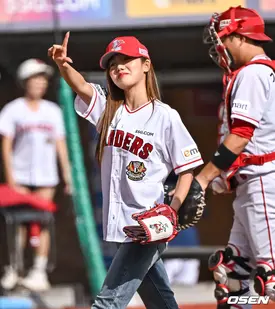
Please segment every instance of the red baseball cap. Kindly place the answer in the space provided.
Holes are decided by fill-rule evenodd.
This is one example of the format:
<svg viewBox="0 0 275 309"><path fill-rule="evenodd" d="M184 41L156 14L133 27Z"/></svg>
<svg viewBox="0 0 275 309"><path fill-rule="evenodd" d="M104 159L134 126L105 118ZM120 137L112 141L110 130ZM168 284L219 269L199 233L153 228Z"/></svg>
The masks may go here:
<svg viewBox="0 0 275 309"><path fill-rule="evenodd" d="M101 57L100 62L100 66L102 69L106 69L108 63L112 56L116 54L121 54L129 56L138 58L139 57L144 57L150 59L149 52L148 54L148 49L142 44L139 41L136 37L130 36L126 36L122 37L118 37L116 38L107 46L105 54Z"/></svg>

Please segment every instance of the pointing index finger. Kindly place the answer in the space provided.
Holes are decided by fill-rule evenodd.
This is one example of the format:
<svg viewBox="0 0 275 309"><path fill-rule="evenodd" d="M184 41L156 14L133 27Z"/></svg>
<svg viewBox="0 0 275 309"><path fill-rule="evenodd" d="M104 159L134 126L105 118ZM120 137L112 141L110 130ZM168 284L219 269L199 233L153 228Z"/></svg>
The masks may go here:
<svg viewBox="0 0 275 309"><path fill-rule="evenodd" d="M70 35L70 32L67 32L65 35L62 45L62 47L67 48L68 43Z"/></svg>

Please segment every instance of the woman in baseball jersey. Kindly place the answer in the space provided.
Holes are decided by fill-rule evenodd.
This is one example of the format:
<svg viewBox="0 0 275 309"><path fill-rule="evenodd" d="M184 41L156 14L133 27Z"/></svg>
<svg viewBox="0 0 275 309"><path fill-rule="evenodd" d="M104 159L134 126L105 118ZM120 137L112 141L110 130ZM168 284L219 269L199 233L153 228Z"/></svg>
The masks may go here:
<svg viewBox="0 0 275 309"><path fill-rule="evenodd" d="M0 132L3 136L2 145L2 152L5 176L7 184L16 190L22 193L28 193L33 192L42 198L52 200L55 192L55 188L59 181L56 156L58 155L64 180L66 185L66 191L70 192L70 180L69 165L62 114L60 109L55 103L42 99L47 90L49 77L53 74L52 68L41 61L36 59L28 59L21 64L17 71L17 77L18 81L24 90L24 97L20 97L9 103L2 110L0 116ZM32 290L39 291L45 290L49 288L49 284L46 272L50 242L49 232L47 228L32 224L30 233L39 237L39 242L33 245L36 250L33 266L25 278L19 278L17 271L10 266L8 266L1 281L2 287L9 290L13 288L18 283ZM26 231L25 227L21 227L18 237L22 238L23 244L26 240Z"/></svg>
<svg viewBox="0 0 275 309"><path fill-rule="evenodd" d="M108 46L106 52L100 60L100 67L106 71L108 86L108 93L100 85L87 83L81 75L71 67L72 60L67 55L67 48L69 33L67 33L62 45L54 45L48 50L49 55L57 64L61 74L77 95L75 102L76 112L96 126L99 133L97 155L101 165L101 171L103 198L103 228L104 240L118 243L118 249L109 270L101 291L96 298L92 308L103 309L113 308L120 309L127 307L136 290L140 295L147 309L179 308L170 287L163 263L160 257L166 247L165 242L155 242L144 245L134 242L124 234L123 228L137 223L132 218L133 214L150 209L156 203L163 203L164 182L173 168L179 178L171 206L176 212L182 204L192 180L192 170L203 162L194 141L183 124L177 111L161 102L157 83L153 68L147 48L134 37L117 37ZM155 224L156 233L167 226L159 226Z"/></svg>

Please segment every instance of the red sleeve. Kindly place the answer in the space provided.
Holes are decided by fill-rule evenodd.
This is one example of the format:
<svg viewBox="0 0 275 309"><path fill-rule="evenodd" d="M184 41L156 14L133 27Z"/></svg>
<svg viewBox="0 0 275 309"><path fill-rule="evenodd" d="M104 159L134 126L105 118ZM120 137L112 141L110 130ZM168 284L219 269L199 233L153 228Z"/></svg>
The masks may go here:
<svg viewBox="0 0 275 309"><path fill-rule="evenodd" d="M243 120L238 119L234 119L231 130L231 133L239 136L242 137L246 138L250 140L253 135L255 128L255 126L254 125Z"/></svg>

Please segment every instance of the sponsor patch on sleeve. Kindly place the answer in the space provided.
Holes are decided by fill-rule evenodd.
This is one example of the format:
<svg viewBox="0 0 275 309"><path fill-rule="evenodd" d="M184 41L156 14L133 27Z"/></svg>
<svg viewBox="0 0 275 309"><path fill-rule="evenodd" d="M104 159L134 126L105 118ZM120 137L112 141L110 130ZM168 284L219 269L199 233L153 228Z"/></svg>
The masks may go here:
<svg viewBox="0 0 275 309"><path fill-rule="evenodd" d="M244 114L242 113L246 114L248 113L250 109L250 104L251 106L250 102L236 99L236 100L233 101L232 106L232 113L237 113Z"/></svg>
<svg viewBox="0 0 275 309"><path fill-rule="evenodd" d="M187 161L193 160L201 157L201 155L196 145L191 145L187 147L186 147L182 149L181 149L184 159Z"/></svg>

